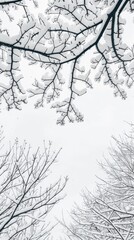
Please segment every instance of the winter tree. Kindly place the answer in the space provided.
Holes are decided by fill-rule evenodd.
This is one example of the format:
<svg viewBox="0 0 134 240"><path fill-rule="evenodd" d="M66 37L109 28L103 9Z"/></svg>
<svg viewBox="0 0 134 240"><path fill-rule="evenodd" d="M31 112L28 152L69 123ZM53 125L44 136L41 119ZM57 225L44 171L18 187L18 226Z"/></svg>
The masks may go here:
<svg viewBox="0 0 134 240"><path fill-rule="evenodd" d="M1 57L0 70L1 77L0 84L0 99L6 103L8 109L16 108L21 109L22 103L27 103L27 97L35 97L35 108L44 106L45 101L50 102L60 115L57 122L60 124L64 124L67 118L70 122L83 120L83 116L78 110L74 103L75 98L86 93L88 88L93 88L93 84L92 77L96 81L102 81L112 87L115 95L119 95L125 100L126 94L125 86L132 87L134 79L134 50L133 41L131 41L131 36L126 37L129 28L133 29L133 18L134 2L131 0L70 0L49 0L46 12L43 7L38 11L37 9L33 12L33 6L38 7L41 1L35 0L28 1L24 0L0 0L1 21L0 22L0 59ZM24 87L20 64L25 58L30 66L32 64L40 67L43 73L42 77L34 80L34 75L31 87L27 89ZM87 59L85 63L84 56Z"/></svg>
<svg viewBox="0 0 134 240"><path fill-rule="evenodd" d="M52 180L51 168L57 160L58 152L51 152L51 144L42 151L38 147L37 151L33 152L29 146L25 143L20 146L17 140L5 153L1 154L0 159L0 207L0 239L7 240L17 240L15 239L24 240L24 239L31 240L39 240L49 239L53 226L49 222L48 217L50 211L59 201L63 196L62 192L66 184L67 179L64 180L60 179L56 181Z"/></svg>
<svg viewBox="0 0 134 240"><path fill-rule="evenodd" d="M118 140L114 138L115 143L110 152L110 156L101 164L105 172L106 178L102 180L98 185L96 193L93 195L88 191L84 192L83 197L83 206L76 206L72 212L72 222L69 227L65 223L61 223L66 227L69 239L73 239L90 240L88 239L97 240L103 239L106 240L132 240L134 236L134 128L133 130L133 134L129 135L125 135L125 137Z"/></svg>

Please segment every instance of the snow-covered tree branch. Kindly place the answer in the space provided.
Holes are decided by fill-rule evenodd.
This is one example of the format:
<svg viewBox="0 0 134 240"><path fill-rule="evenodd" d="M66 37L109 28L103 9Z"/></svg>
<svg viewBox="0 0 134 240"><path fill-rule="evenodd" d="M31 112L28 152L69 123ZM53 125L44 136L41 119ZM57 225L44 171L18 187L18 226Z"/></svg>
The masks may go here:
<svg viewBox="0 0 134 240"><path fill-rule="evenodd" d="M17 140L14 145L10 147L8 151L0 156L0 207L1 205L0 214L0 238L4 240L15 239L23 240L26 239L28 240L49 239L53 226L49 222L47 218L50 211L59 201L63 196L62 192L66 184L67 179L64 180L60 179L54 182L52 179L52 175L50 171L53 164L57 161L57 157L60 152L51 152L51 144L42 151L38 148L36 152L33 153L30 147L25 143L20 146Z"/></svg>
<svg viewBox="0 0 134 240"><path fill-rule="evenodd" d="M86 93L87 88L93 88L93 81L90 79L94 77L96 81L104 81L105 84L109 84L114 90L114 95L120 95L123 99L126 98L125 85L131 87L134 80L134 51L133 42L128 43L124 34L127 30L129 25L127 19L132 20L132 16L134 8L134 3L130 0L110 0L106 1L90 0L62 0L50 1L47 8L46 13L39 13L37 17L29 10L32 5L38 7L39 1L11 0L13 1L0 1L0 9L6 20L6 25L1 17L0 48L0 55L1 61L0 68L1 78L6 75L6 79L0 81L0 99L5 101L9 109L15 107L21 110L21 104L27 102L27 96L36 98L35 108L44 106L44 101L53 102L52 107L56 108L60 116L57 123L64 124L66 119L72 122L75 120L79 121L83 121L83 116L77 109L74 103L75 97L81 96ZM20 73L19 64L23 58L27 59L30 64L38 64L43 70L43 75L41 79L36 79L30 89L24 89L23 84L23 77ZM68 87L67 96L56 103L56 100L64 90L66 86ZM16 27L16 34L12 34L10 26L11 21ZM88 63L83 63L83 58L87 53ZM66 68L69 64L70 72L66 73ZM16 18L16 12L19 12L19 19ZM9 28L7 25L7 18L9 22ZM96 76L91 75L96 71Z"/></svg>
<svg viewBox="0 0 134 240"><path fill-rule="evenodd" d="M81 206L76 205L76 206L72 212L72 222L69 227L65 222L61 223L66 227L68 236L71 239L79 239L84 240L88 239L97 240L103 239L114 240L129 240L133 239L134 233L134 128L130 134L118 140L114 138L115 142L111 149L109 158L104 161L101 165L105 173L106 178L102 179L98 185L96 193L92 194L87 190L83 195L83 205Z"/></svg>

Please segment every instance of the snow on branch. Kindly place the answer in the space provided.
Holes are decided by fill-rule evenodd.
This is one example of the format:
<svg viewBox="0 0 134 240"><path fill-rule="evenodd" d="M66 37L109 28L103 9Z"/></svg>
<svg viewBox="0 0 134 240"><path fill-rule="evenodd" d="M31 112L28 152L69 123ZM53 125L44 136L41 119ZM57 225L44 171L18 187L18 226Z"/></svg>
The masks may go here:
<svg viewBox="0 0 134 240"><path fill-rule="evenodd" d="M0 21L1 26L0 35L0 59L1 57L0 71L1 75L6 76L8 80L8 84L0 83L0 98L6 102L8 109L15 108L21 109L22 103L27 103L27 97L35 97L37 100L35 107L42 107L46 101L52 104L52 107L56 108L60 116L57 122L60 124L64 124L67 118L71 122L78 121L82 121L83 117L75 105L75 98L81 96L86 93L88 88L93 88L93 82L90 80L92 72L96 72L95 81L104 81L104 84L108 84L113 88L115 96L120 95L124 100L126 97L125 85L132 87L134 80L134 46L128 44L124 36L124 32L128 26L127 20L127 16L132 14L134 9L133 1L129 0L104 1L92 0L89 1L85 0L62 0L50 1L47 8L46 13L39 13L37 18L34 13L30 10L30 6L25 0L17 1L0 1L0 10L5 14L9 21L15 24L17 35L12 35L7 26L3 26L3 20ZM30 65L38 64L44 73L41 79L36 79L30 89L24 89L22 76L19 75L20 70L19 65L23 58L27 59ZM87 52L93 52L93 57L88 64L83 64L83 58ZM15 12L20 10L20 19L15 20ZM30 4L36 7L41 3L32 0ZM68 93L65 99L61 96L64 91ZM65 70L69 63L70 69L67 74ZM65 91L66 85L68 85L68 90ZM58 102L55 101L59 98Z"/></svg>
<svg viewBox="0 0 134 240"><path fill-rule="evenodd" d="M92 239L93 240L107 240L105 239L112 240L129 240L133 239L134 233L134 128L133 124L130 133L125 135L119 139L114 138L114 147L113 144L109 152L110 155L100 164L105 174L105 178L98 178L101 180L97 185L96 191L92 194L87 190L83 192L82 196L83 200L83 204L80 206L76 204L71 213L72 220L70 224L66 224L65 219L61 223L64 227L66 229L66 233L69 239L75 240L79 239L84 240Z"/></svg>

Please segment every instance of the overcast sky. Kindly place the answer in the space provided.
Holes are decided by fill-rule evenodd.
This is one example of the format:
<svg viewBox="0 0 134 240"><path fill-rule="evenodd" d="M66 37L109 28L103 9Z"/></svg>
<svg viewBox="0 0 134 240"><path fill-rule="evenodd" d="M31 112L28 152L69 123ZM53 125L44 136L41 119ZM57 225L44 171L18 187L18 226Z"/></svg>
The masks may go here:
<svg viewBox="0 0 134 240"><path fill-rule="evenodd" d="M47 141L51 140L53 144L53 149L58 149L62 147L62 150L59 156L59 160L57 164L54 168L54 176L64 176L68 175L69 179L65 192L68 195L64 199L53 212L53 215L60 217L63 211L65 218L67 215L67 210L69 212L74 202L80 202L80 192L86 187L92 191L95 187L95 175L100 175L100 170L97 163L97 160L102 160L104 154L107 154L107 149L110 144L112 134L117 137L129 128L127 122L134 122L134 88L128 89L127 94L128 96L126 100L122 100L120 97L114 98L113 91L109 86L105 86L101 83L96 83L94 90L89 90L87 94L80 98L78 102L79 108L84 115L84 122L71 124L67 123L63 126L56 125L57 115L54 110L50 109L48 104L43 108L36 110L34 109L32 101L20 111L12 110L8 112L5 109L0 116L0 123L4 128L4 134L7 141L13 141L17 136L21 142L25 139L34 148L43 145L43 140ZM31 71L31 67L28 67L25 71L26 75L30 77Z"/></svg>
<svg viewBox="0 0 134 240"><path fill-rule="evenodd" d="M64 200L60 203L58 207L53 210L52 215L61 217L62 211L63 211L65 218L70 210L74 202L79 202L81 190L86 187L92 191L95 186L95 176L101 173L96 160L103 160L103 154L107 154L107 149L110 144L112 134L117 137L129 128L127 122L134 122L134 115L133 111L134 105L134 95L133 88L128 91L128 98L123 101L120 97L114 98L112 90L108 86L98 83L94 89L89 91L87 94L79 99L79 106L84 115L84 122L71 124L68 123L64 126L60 126L56 125L57 114L47 106L41 109L35 110L32 103L23 107L22 111L12 110L8 112L4 111L1 115L1 123L4 127L4 132L6 139L13 141L17 136L22 141L25 139L35 148L42 145L44 139L47 141L51 140L53 144L53 148L58 150L62 146L62 150L59 156L59 161L54 168L54 176L69 176L69 180L65 190L67 195Z"/></svg>

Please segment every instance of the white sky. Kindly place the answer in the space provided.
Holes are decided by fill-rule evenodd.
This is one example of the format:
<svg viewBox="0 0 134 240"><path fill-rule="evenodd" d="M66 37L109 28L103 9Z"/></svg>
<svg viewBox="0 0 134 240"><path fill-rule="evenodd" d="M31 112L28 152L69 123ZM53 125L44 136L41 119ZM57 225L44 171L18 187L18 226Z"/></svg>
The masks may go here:
<svg viewBox="0 0 134 240"><path fill-rule="evenodd" d="M56 120L57 116L54 111L49 109L48 107L36 110L34 109L33 105L28 105L24 107L22 111L13 110L9 112L5 111L1 114L1 119L0 123L4 126L4 132L7 139L12 140L18 137L21 141L25 139L34 147L40 146L45 138L46 141L51 140L53 143L53 149L63 148L59 157L59 161L54 169L54 177L69 175L69 180L65 190L67 196L54 210L53 208L52 216L61 217L63 211L65 218L68 217L68 213L73 205L74 202L80 202L80 193L83 188L86 187L92 191L95 186L95 175L99 175L100 171L96 160L103 160L103 154L106 153L111 140L111 135L118 135L124 133L122 132L129 128L126 122L134 122L134 115L133 111L134 105L134 95L133 88L128 91L128 97L125 101L120 98L115 98L110 87L103 86L103 84L98 83L95 89L91 90L84 96L79 99L79 104L80 108L84 114L85 118L84 122L80 123L68 124L61 126L56 125ZM60 229L55 229L57 235L58 237Z"/></svg>
<svg viewBox="0 0 134 240"><path fill-rule="evenodd" d="M84 122L80 123L68 124L68 123L64 126L60 126L56 125L57 115L54 110L50 110L48 105L41 109L35 110L33 106L32 101L27 105L23 107L22 111L12 110L10 112L4 111L0 114L0 124L4 126L4 134L7 139L13 141L17 136L21 141L25 139L34 147L42 145L44 138L46 141L51 140L53 144L53 148L58 150L61 146L63 148L59 157L59 161L54 169L54 177L69 175L69 180L65 190L67 196L55 209L52 215L60 218L63 210L65 217L66 217L74 202L80 202L80 193L83 188L86 187L92 191L95 186L95 175L99 175L100 171L96 160L102 160L104 153L107 153L107 148L110 143L112 135L118 136L120 134L128 128L127 122L134 122L134 88L127 91L128 97L125 101L120 98L114 98L113 91L109 86L105 86L101 83L97 83L94 89L87 91L89 92L78 100L79 108L84 115ZM24 70L28 77L31 72L31 67Z"/></svg>

